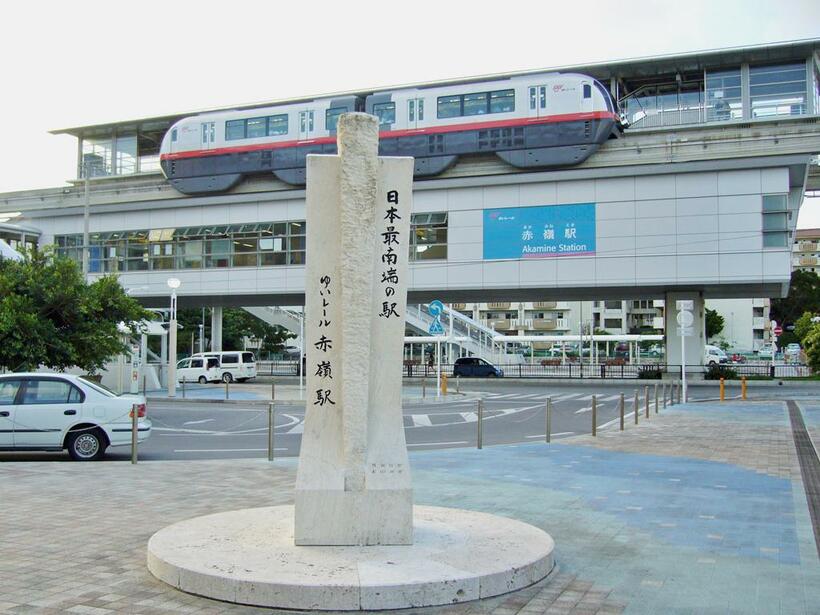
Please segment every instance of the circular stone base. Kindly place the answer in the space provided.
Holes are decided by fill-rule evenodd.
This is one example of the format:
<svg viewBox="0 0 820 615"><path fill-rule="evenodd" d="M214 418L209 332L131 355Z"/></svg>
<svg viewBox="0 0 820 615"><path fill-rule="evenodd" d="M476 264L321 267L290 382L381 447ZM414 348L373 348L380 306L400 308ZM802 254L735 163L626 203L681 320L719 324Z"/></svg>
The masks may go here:
<svg viewBox="0 0 820 615"><path fill-rule="evenodd" d="M489 597L523 588L544 578L553 568L554 541L546 532L525 523L488 514L456 509L414 506L414 545L401 546L294 546L294 506L278 506L220 513L179 522L154 534L148 544L148 568L156 578L189 593L240 604L307 610L376 610L449 604Z"/></svg>

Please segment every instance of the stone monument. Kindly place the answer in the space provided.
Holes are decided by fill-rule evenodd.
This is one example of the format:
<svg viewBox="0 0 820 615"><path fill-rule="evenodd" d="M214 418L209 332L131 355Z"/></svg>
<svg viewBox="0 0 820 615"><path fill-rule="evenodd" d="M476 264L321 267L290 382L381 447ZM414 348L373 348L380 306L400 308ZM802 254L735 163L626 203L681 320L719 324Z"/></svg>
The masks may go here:
<svg viewBox="0 0 820 615"><path fill-rule="evenodd" d="M306 205L307 233L306 295L307 401L296 486L295 517L295 544L300 545L391 545L412 543L412 491L401 410L402 352L405 327L413 167L413 158L378 158L378 119L371 115L355 113L342 115L338 123L339 155L309 156Z"/></svg>
<svg viewBox="0 0 820 615"><path fill-rule="evenodd" d="M376 117L352 113L339 119L339 156L308 156L306 304L308 390L305 423L296 482L295 506L277 506L229 511L181 521L156 532L148 542L147 565L153 576L183 591L233 603L304 610L376 610L451 604L507 593L539 581L552 570L554 542L546 532L525 523L480 512L414 505L401 411L402 344L405 324L413 159L377 157L378 125Z"/></svg>

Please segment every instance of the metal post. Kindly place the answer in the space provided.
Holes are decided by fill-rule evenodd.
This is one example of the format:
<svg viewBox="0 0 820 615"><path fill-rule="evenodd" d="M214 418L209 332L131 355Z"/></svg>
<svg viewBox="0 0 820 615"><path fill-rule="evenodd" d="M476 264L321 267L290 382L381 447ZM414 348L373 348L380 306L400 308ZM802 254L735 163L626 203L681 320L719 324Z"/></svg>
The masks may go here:
<svg viewBox="0 0 820 615"><path fill-rule="evenodd" d="M228 400L229 398L229 391L230 383L227 379L225 382L225 399Z"/></svg>
<svg viewBox="0 0 820 615"><path fill-rule="evenodd" d="M741 397L743 401L747 400L747 381L745 376L743 376L741 382L741 390L742 394Z"/></svg>
<svg viewBox="0 0 820 615"><path fill-rule="evenodd" d="M138 456L138 411L137 404L133 404L131 412L132 420L131 463L133 464L137 464Z"/></svg>
<svg viewBox="0 0 820 615"><path fill-rule="evenodd" d="M478 402L477 425L477 448L482 450L483 444L483 419L484 407L483 400L479 399Z"/></svg>
<svg viewBox="0 0 820 615"><path fill-rule="evenodd" d="M649 390L649 386L647 385L644 392L645 404L645 418L649 420L650 412L650 405Z"/></svg>
<svg viewBox="0 0 820 615"><path fill-rule="evenodd" d="M664 410L667 406L667 387L666 382L663 382L662 387L663 406Z"/></svg>
<svg viewBox="0 0 820 615"><path fill-rule="evenodd" d="M89 235L90 223L90 197L89 174L89 162L84 161L84 198L83 221L83 241L82 264L82 272L84 282L88 283L88 276L90 268L90 239Z"/></svg>
<svg viewBox="0 0 820 615"><path fill-rule="evenodd" d="M546 443L551 443L551 425L552 405L552 401L551 396L548 396L546 404Z"/></svg>
<svg viewBox="0 0 820 615"><path fill-rule="evenodd" d="M275 384L273 381L271 384L271 399L272 401L275 400Z"/></svg>
<svg viewBox="0 0 820 615"><path fill-rule="evenodd" d="M460 376L457 376L456 379L456 392L459 393L460 393Z"/></svg>
<svg viewBox="0 0 820 615"><path fill-rule="evenodd" d="M639 425L639 391L636 387L634 394L633 411L634 409L634 421L635 425Z"/></svg>
<svg viewBox="0 0 820 615"><path fill-rule="evenodd" d="M624 413L624 409L625 403L624 394L622 393L620 394L619 405L620 427L621 432L625 429Z"/></svg>
<svg viewBox="0 0 820 615"><path fill-rule="evenodd" d="M677 398L677 402L678 404L682 403L682 386L680 381L677 385L677 394L678 392ZM684 403L685 401L685 393L684 395Z"/></svg>
<svg viewBox="0 0 820 615"><path fill-rule="evenodd" d="M725 380L722 376L720 379L720 385L719 389L720 393L720 400L721 402L725 401Z"/></svg>
<svg viewBox="0 0 820 615"><path fill-rule="evenodd" d="M143 375L142 382L142 395L145 396L146 392L146 377L147 376Z"/></svg>
<svg viewBox="0 0 820 615"><path fill-rule="evenodd" d="M656 383L654 386L654 406L655 414L658 414L659 408L658 386Z"/></svg>
<svg viewBox="0 0 820 615"><path fill-rule="evenodd" d="M268 461L273 461L274 457L274 403L272 400L268 405Z"/></svg>
<svg viewBox="0 0 820 615"><path fill-rule="evenodd" d="M422 380L422 397L425 398L426 398L426 377L423 377Z"/></svg>
<svg viewBox="0 0 820 615"><path fill-rule="evenodd" d="M592 422L592 435L594 438L597 434L597 396L592 394L592 404L591 408Z"/></svg>

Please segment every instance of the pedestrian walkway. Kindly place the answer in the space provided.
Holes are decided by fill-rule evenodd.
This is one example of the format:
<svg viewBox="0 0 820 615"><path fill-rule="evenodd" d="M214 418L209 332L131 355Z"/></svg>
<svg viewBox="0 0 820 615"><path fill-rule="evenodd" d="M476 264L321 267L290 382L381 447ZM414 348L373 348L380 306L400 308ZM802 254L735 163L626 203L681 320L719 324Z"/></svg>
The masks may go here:
<svg viewBox="0 0 820 615"><path fill-rule="evenodd" d="M816 613L820 598L820 563L786 404L779 402L674 405L620 432L617 424L599 431L598 437L580 436L553 442L410 453L416 503L472 509L517 518L547 530L556 541L556 569L549 578L523 591L478 602L417 610L421 613L528 615L535 613L610 614L787 614ZM233 509L292 503L296 459L230 461L119 463L20 462L0 464L0 487L4 509L0 548L0 613L63 614L267 613L271 611L222 603L179 592L154 579L145 567L146 543L155 531L181 519ZM807 426L816 426L820 403L799 405Z"/></svg>

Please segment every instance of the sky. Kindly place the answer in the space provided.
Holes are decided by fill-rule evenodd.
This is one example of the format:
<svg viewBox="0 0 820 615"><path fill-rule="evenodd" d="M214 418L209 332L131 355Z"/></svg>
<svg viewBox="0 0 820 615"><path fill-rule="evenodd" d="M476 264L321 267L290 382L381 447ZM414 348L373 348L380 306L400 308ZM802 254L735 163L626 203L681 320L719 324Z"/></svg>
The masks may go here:
<svg viewBox="0 0 820 615"><path fill-rule="evenodd" d="M815 0L699 0L629 3L587 0L575 9L574 3L505 1L501 3L415 0L411 2L373 1L346 2L244 1L223 2L174 0L46 2L4 2L0 8L0 115L5 120L0 158L0 192L60 186L76 175L76 138L51 135L48 130L272 100L503 72L526 70L820 37L820 3ZM798 222L798 228L820 227L820 198L805 199Z"/></svg>

